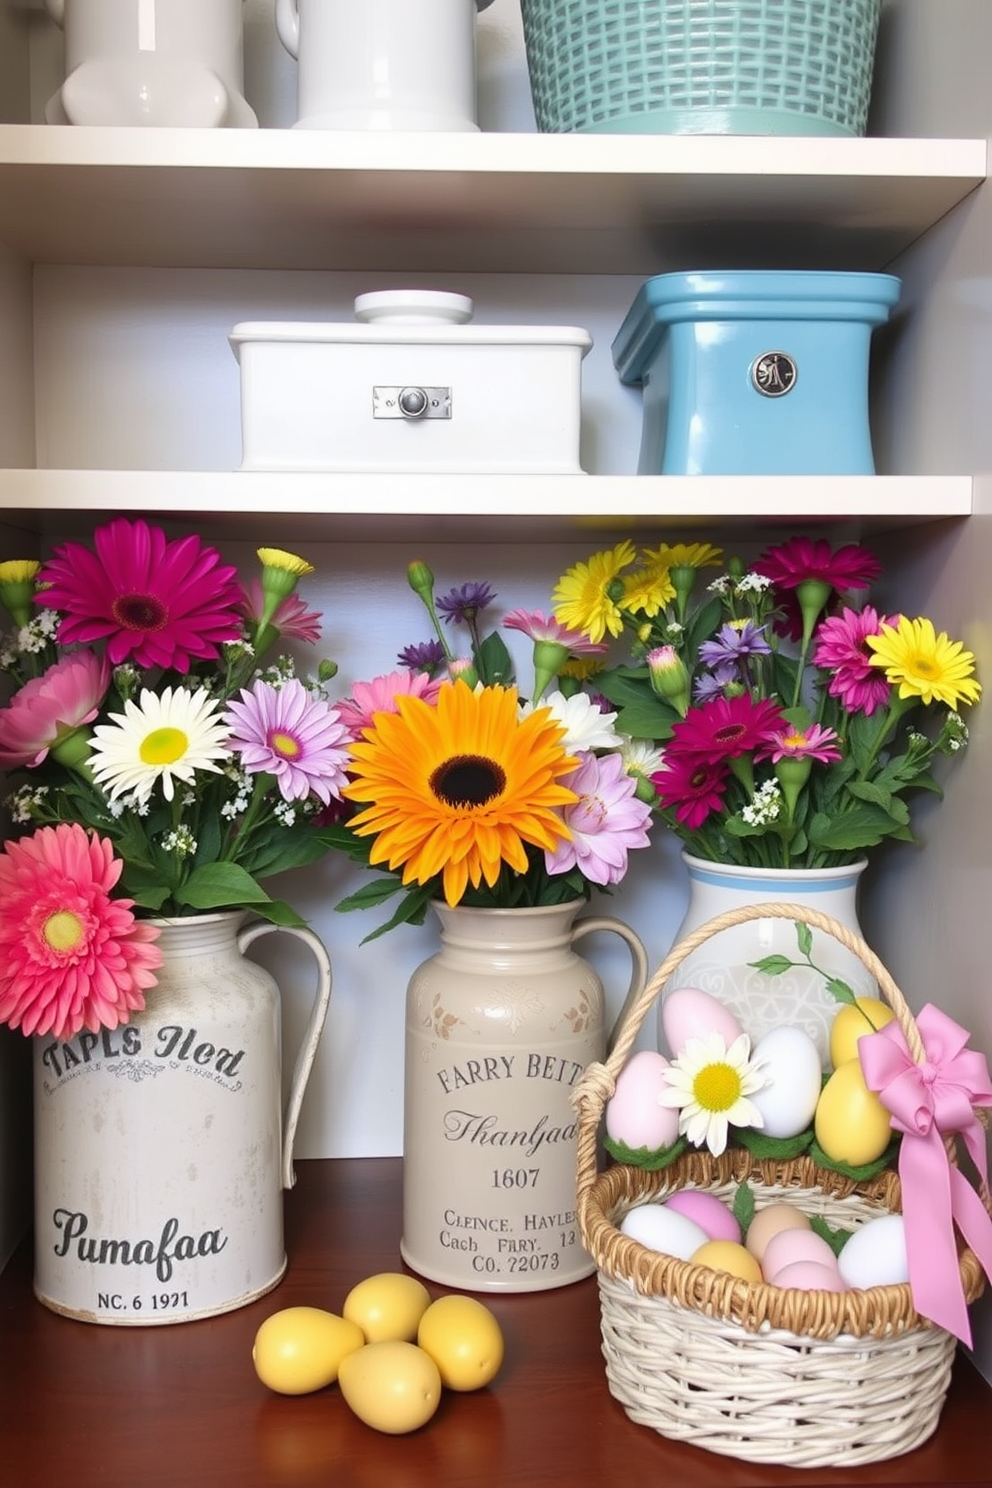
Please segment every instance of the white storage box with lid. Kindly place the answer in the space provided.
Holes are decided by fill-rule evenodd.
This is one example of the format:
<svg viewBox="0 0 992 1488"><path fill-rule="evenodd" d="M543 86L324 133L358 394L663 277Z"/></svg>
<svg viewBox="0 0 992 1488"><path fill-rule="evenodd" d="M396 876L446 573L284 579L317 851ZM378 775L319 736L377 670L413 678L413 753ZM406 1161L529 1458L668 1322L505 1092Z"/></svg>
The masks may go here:
<svg viewBox="0 0 992 1488"><path fill-rule="evenodd" d="M463 295L419 290L366 293L355 298L355 324L263 322L236 324L229 339L240 364L243 455L241 470L580 473L581 361L593 343L587 330L568 326L474 325L472 300Z"/></svg>

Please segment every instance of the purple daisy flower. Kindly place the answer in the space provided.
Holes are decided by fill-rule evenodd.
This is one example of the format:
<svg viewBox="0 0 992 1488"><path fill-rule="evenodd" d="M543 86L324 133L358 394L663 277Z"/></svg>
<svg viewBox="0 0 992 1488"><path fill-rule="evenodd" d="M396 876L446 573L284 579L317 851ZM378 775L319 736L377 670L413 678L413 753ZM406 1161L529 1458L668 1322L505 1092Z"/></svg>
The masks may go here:
<svg viewBox="0 0 992 1488"><path fill-rule="evenodd" d="M437 600L437 609L447 623L458 622L471 625L482 611L496 599L496 594L487 583L473 581L451 589L448 593Z"/></svg>
<svg viewBox="0 0 992 1488"><path fill-rule="evenodd" d="M223 720L232 731L226 746L240 755L243 768L250 774L268 773L274 776L285 801L303 800L312 792L326 806L333 796L339 798L347 779L349 730L334 706L311 695L295 677L277 688L261 681L241 691L241 701L230 701Z"/></svg>
<svg viewBox="0 0 992 1488"><path fill-rule="evenodd" d="M440 669L445 667L447 659L443 646L436 639L406 646L397 656L398 664L408 670L426 672L432 679Z"/></svg>
<svg viewBox="0 0 992 1488"><path fill-rule="evenodd" d="M771 648L764 635L764 628L747 619L741 626L729 622L722 625L716 637L701 644L699 648L699 656L704 665L711 668L716 679L722 684L732 681L746 672L746 664L751 657L770 654Z"/></svg>
<svg viewBox="0 0 992 1488"><path fill-rule="evenodd" d="M629 850L649 846L648 826L652 808L635 796L636 780L626 774L621 756L615 753L599 757L591 752L580 755L581 764L560 782L578 795L577 801L562 808L561 813L571 836L545 852L545 864L550 875L565 873L576 867L589 882L605 886L619 883L626 872Z"/></svg>

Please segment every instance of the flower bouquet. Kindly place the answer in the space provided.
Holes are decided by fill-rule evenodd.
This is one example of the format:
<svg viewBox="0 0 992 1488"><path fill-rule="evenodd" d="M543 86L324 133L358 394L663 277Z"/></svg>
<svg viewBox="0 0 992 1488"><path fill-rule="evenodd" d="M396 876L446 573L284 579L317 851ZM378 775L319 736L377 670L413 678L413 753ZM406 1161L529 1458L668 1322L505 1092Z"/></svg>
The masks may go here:
<svg viewBox="0 0 992 1488"><path fill-rule="evenodd" d="M647 778L659 759L616 728L616 714L580 689L589 662L605 652L606 646L538 611L515 610L503 617L502 627L524 633L533 642L534 682L529 697L520 697L509 650L498 630L483 634L479 619L497 597L487 583L468 583L436 598L434 576L424 562L413 562L407 578L431 617L432 639L402 649L399 670L356 685L339 710L352 731L345 796L353 811L323 834L356 862L387 872L338 904L339 911L378 906L405 889L399 907L368 939L405 922L422 923L431 899L478 908L509 908L558 904L616 885L627 871L629 851L648 846L652 791Z"/></svg>
<svg viewBox="0 0 992 1488"><path fill-rule="evenodd" d="M555 588L556 618L597 640L623 637L630 642L630 659L597 673L594 685L618 710L618 728L663 747L661 767L653 776L658 814L693 854L704 859L763 868L816 868L850 863L887 838L912 840L907 795L913 791L941 792L931 769L935 756L959 754L969 737L959 709L980 699L972 654L925 618L882 613L864 599L881 568L875 556L856 543L833 548L827 541L798 536L767 549L749 569L733 558L699 598L695 594L702 570L722 566L722 551L706 543L666 545L639 553L626 541L568 570Z"/></svg>
<svg viewBox="0 0 992 1488"><path fill-rule="evenodd" d="M194 536L172 541L157 527L120 518L97 530L92 548L66 541L48 561L12 560L0 563L0 599L16 627L3 643L0 664L16 688L0 715L0 765L16 778L7 803L15 833L0 853L0 1020L24 1031L70 1038L82 1028L114 1027L142 1004L160 959L150 918L243 908L283 926L303 923L290 906L269 896L262 882L278 872L312 862L328 850L320 832L321 815L345 785L348 728L325 693L335 665L321 661L315 676L301 680L288 656L263 661L279 640L318 641L319 619L294 591L310 564L280 549L259 549L260 573L245 585L217 551Z"/></svg>

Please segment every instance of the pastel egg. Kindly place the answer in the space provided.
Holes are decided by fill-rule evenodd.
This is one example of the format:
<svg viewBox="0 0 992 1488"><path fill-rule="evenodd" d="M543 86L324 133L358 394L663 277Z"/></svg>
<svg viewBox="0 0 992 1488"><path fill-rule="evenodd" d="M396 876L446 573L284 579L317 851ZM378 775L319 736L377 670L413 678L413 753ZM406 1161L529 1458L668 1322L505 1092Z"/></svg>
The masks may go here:
<svg viewBox="0 0 992 1488"><path fill-rule="evenodd" d="M812 1122L821 1091L821 1060L816 1044L801 1028L780 1025L767 1033L752 1050L752 1061L762 1066L766 1084L749 1097L763 1117L762 1134L775 1138L792 1137L805 1130Z"/></svg>
<svg viewBox="0 0 992 1488"><path fill-rule="evenodd" d="M700 1226L711 1240L719 1240L741 1243L741 1228L731 1209L715 1195L697 1190L687 1189L673 1194L665 1202L666 1207L687 1216Z"/></svg>
<svg viewBox="0 0 992 1488"><path fill-rule="evenodd" d="M891 1116L877 1095L867 1088L859 1059L852 1059L838 1066L830 1076L822 1091L815 1111L814 1126L816 1139L825 1154L833 1161L857 1167L871 1163L881 1156L891 1139Z"/></svg>
<svg viewBox="0 0 992 1488"><path fill-rule="evenodd" d="M823 1265L814 1261L798 1261L782 1269L776 1276L773 1284L781 1288L814 1291L842 1292L848 1289L837 1268Z"/></svg>
<svg viewBox="0 0 992 1488"><path fill-rule="evenodd" d="M784 1229L795 1228L811 1229L809 1218L794 1205L784 1202L775 1202L757 1211L748 1227L745 1243L748 1250L761 1262L766 1247L773 1235Z"/></svg>
<svg viewBox="0 0 992 1488"><path fill-rule="evenodd" d="M661 1006L660 1018L662 1031L673 1058L683 1050L689 1038L702 1038L711 1033L721 1034L728 1048L743 1032L741 1025L729 1010L715 998L699 989L686 987L675 989L666 996Z"/></svg>
<svg viewBox="0 0 992 1488"><path fill-rule="evenodd" d="M625 1215L619 1227L622 1233L652 1250L671 1255L682 1260L688 1260L708 1239L704 1230L691 1219L659 1203L636 1206Z"/></svg>
<svg viewBox="0 0 992 1488"><path fill-rule="evenodd" d="M659 1105L657 1097L664 1084L664 1071L669 1068L669 1061L656 1051L642 1050L631 1055L617 1078L614 1091L605 1108L606 1130L611 1139L633 1149L645 1148L653 1151L673 1144L678 1136L678 1110Z"/></svg>
<svg viewBox="0 0 992 1488"><path fill-rule="evenodd" d="M839 1272L849 1287L859 1288L906 1283L909 1279L909 1272L903 1215L891 1214L869 1221L853 1233L841 1249L838 1259Z"/></svg>
<svg viewBox="0 0 992 1488"><path fill-rule="evenodd" d="M766 1243L761 1261L762 1270L766 1280L777 1283L777 1275L786 1267L797 1262L813 1262L837 1269L837 1259L830 1245L811 1228L794 1228L781 1230Z"/></svg>
<svg viewBox="0 0 992 1488"><path fill-rule="evenodd" d="M693 1263L726 1273L751 1282L759 1282L763 1279L761 1268L757 1261L743 1245L727 1240L710 1240L700 1247L690 1258Z"/></svg>

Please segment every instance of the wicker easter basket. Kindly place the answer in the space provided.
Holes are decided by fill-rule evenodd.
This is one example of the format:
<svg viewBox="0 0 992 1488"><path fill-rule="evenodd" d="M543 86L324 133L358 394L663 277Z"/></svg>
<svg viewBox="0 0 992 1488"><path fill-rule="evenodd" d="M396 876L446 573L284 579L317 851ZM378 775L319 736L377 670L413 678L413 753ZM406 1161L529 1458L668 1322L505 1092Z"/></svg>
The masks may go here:
<svg viewBox="0 0 992 1488"><path fill-rule="evenodd" d="M796 1466L855 1466L901 1455L925 1441L936 1428L949 1383L956 1339L915 1312L909 1284L835 1293L787 1289L748 1281L647 1249L617 1228L626 1212L640 1203L661 1201L677 1190L696 1187L731 1201L739 1183L747 1181L758 1208L785 1199L836 1228L853 1230L874 1217L901 1209L900 1180L890 1168L869 1182L858 1183L805 1157L784 1162L759 1160L746 1150L730 1148L719 1158L691 1149L658 1172L619 1164L600 1171L600 1119L649 1007L683 959L711 935L746 920L775 917L803 921L835 937L863 961L895 1015L916 1061L924 1055L914 1016L883 965L861 938L829 917L803 906L767 902L718 915L678 943L627 1011L607 1061L587 1067L573 1095L578 1116L577 1205L582 1238L598 1267L603 1351L609 1388L631 1419L665 1436L748 1461ZM969 1303L984 1290L984 1273L971 1250L958 1247L962 1288Z"/></svg>

